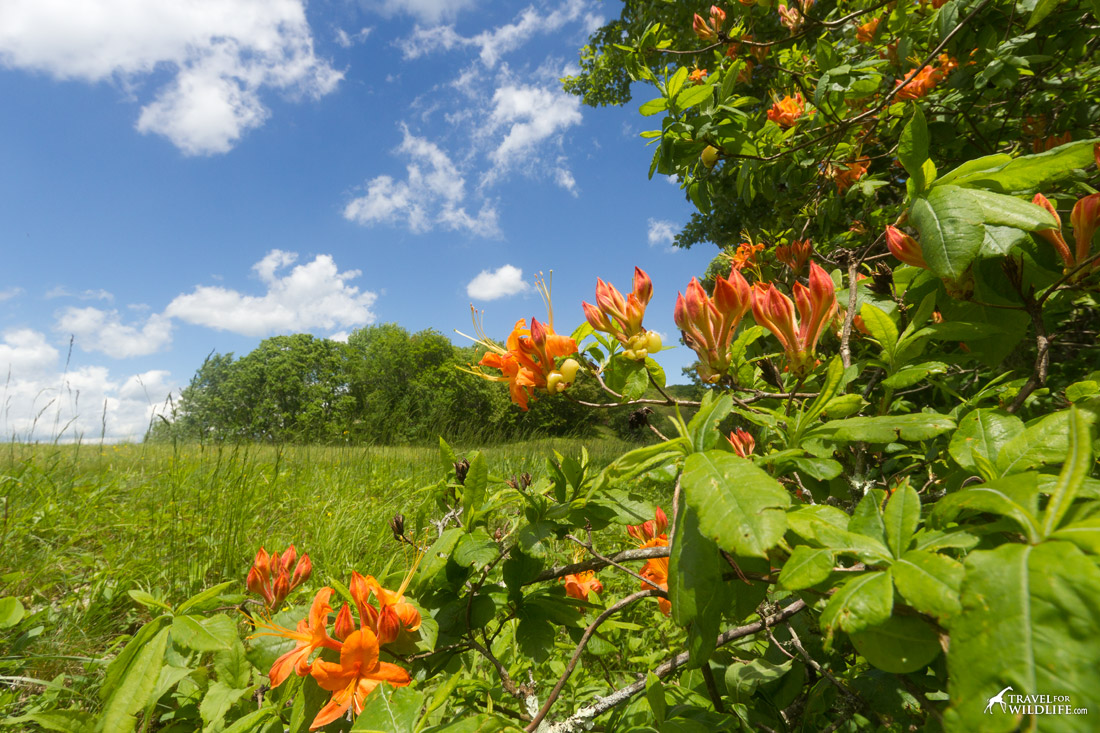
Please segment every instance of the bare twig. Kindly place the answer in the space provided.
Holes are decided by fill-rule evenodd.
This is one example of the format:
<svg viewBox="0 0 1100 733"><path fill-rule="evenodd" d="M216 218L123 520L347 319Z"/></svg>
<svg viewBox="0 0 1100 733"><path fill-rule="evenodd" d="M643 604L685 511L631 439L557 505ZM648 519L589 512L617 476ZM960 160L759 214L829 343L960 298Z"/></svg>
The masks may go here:
<svg viewBox="0 0 1100 733"><path fill-rule="evenodd" d="M555 567L542 571L536 578L523 585L528 585L555 579L589 570L596 570L615 563L669 557L669 546L658 547L638 548L623 551L604 559L597 558L583 561L564 566Z"/></svg>

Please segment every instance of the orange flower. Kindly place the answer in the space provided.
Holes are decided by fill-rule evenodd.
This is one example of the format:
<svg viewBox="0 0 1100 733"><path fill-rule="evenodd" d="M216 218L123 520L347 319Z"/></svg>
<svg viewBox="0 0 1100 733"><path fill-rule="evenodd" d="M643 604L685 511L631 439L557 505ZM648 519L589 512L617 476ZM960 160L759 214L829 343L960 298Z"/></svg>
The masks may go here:
<svg viewBox="0 0 1100 733"><path fill-rule="evenodd" d="M781 245L776 247L775 252L777 259L791 269L795 275L798 275L809 260L813 250L812 243L808 240L795 240L789 245Z"/></svg>
<svg viewBox="0 0 1100 733"><path fill-rule="evenodd" d="M254 636L278 636L296 641L294 648L277 659L273 664L269 672L270 684L272 688L278 687L294 670L300 677L310 673L311 665L309 658L313 651L322 647L337 650L341 648L340 643L330 637L327 632L327 618L332 609L328 601L334 591L328 587L323 587L317 593L312 604L308 617L299 622L296 630L291 630L266 621L258 621L256 625L267 631L259 632Z"/></svg>
<svg viewBox="0 0 1100 733"><path fill-rule="evenodd" d="M792 127L804 113L805 104L801 93L797 93L793 98L789 95L773 103L772 107L767 113L768 118L777 124L781 127Z"/></svg>
<svg viewBox="0 0 1100 733"><path fill-rule="evenodd" d="M364 699L382 681L397 687L409 685L412 680L406 670L396 665L379 661L379 640L370 629L352 631L340 649L340 663L317 660L313 665L311 674L321 688L333 693L331 700L318 713L311 725L310 730L316 730L341 717L352 706L356 716L362 712Z"/></svg>
<svg viewBox="0 0 1100 733"><path fill-rule="evenodd" d="M635 267L632 292L624 298L614 286L597 277L596 296L597 306L582 301L582 306L587 320L593 329L613 335L625 348L624 356L631 359L643 360L651 353L655 353L662 348L661 338L656 332L648 331L641 326L645 310L652 296L652 283L648 275L639 268Z"/></svg>
<svg viewBox="0 0 1100 733"><path fill-rule="evenodd" d="M834 282L817 263L810 263L809 288L798 282L793 287L794 303L772 284L755 283L753 292L752 307L754 318L758 324L772 331L783 347L789 363L789 367L794 374L801 376L813 368L816 345L825 327L835 314L838 309ZM797 303L798 317L794 314Z"/></svg>
<svg viewBox="0 0 1100 733"><path fill-rule="evenodd" d="M868 158L862 158L858 160L844 164L843 170L840 166L829 166L828 170L831 174L834 181L837 187L838 193L842 193L866 174L870 162Z"/></svg>
<svg viewBox="0 0 1100 733"><path fill-rule="evenodd" d="M640 585L641 590L650 590L655 586L660 589L667 592L668 586L669 558L650 558L639 573L645 580ZM664 547L668 546L667 538L663 534L642 544L640 548L657 547ZM658 600L659 609L664 615L669 616L671 609L671 601L661 596Z"/></svg>
<svg viewBox="0 0 1100 733"><path fill-rule="evenodd" d="M749 242L745 242L740 244L734 255L730 257L732 264L734 270L741 271L748 266L755 266L755 255L764 250L764 244L753 244Z"/></svg>
<svg viewBox="0 0 1100 733"><path fill-rule="evenodd" d="M733 268L727 278L717 278L712 298L708 297L702 286L694 277L689 284L686 297L679 293L674 310L674 321L681 330L685 343L697 353L699 360L697 371L704 382L713 383L719 380L729 369L731 362L730 347L735 329L752 305L752 290L742 274Z"/></svg>
<svg viewBox="0 0 1100 733"><path fill-rule="evenodd" d="M709 12L710 22L709 22L697 13L693 15L693 32L703 41L713 41L718 39L719 34L726 19L726 13L719 7L712 5Z"/></svg>
<svg viewBox="0 0 1100 733"><path fill-rule="evenodd" d="M742 458L746 458L753 453L755 446L755 441L751 434L741 428L737 428L735 432L731 432L727 439L733 448L735 453Z"/></svg>
<svg viewBox="0 0 1100 733"><path fill-rule="evenodd" d="M1044 139L1036 138L1033 142L1032 147L1033 153L1040 153L1073 141L1072 140L1072 133L1068 131L1060 135L1049 136Z"/></svg>
<svg viewBox="0 0 1100 733"><path fill-rule="evenodd" d="M587 601L590 592L594 592L602 595L603 587L599 580L595 578L595 571L589 570L574 574L565 575L564 579L566 594L579 600Z"/></svg>
<svg viewBox="0 0 1100 733"><path fill-rule="evenodd" d="M308 555L304 555L298 560L292 576L289 569L294 563L297 555L295 547L292 543L282 554L276 553L270 556L262 546L257 553L246 579L246 585L249 591L262 596L268 609L274 609L281 605L290 592L308 579L312 570L311 562Z"/></svg>
<svg viewBox="0 0 1100 733"><path fill-rule="evenodd" d="M627 525L627 534L643 544L656 538L667 538L666 531L668 524L668 519L662 508L658 506L655 511L655 519L646 521L639 525Z"/></svg>
<svg viewBox="0 0 1100 733"><path fill-rule="evenodd" d="M1061 231L1061 220L1056 209L1040 192L1033 197L1033 203L1047 210L1054 217L1057 227L1036 232L1053 246L1063 261L1067 270L1071 269L1076 265L1075 257L1070 251Z"/></svg>
<svg viewBox="0 0 1100 733"><path fill-rule="evenodd" d="M882 18L879 16L857 27L856 36L857 40L862 43L870 43L873 39Z"/></svg>
<svg viewBox="0 0 1100 733"><path fill-rule="evenodd" d="M691 83L696 85L703 84L708 74L707 69L694 69L689 75L688 79Z"/></svg>
<svg viewBox="0 0 1100 733"><path fill-rule="evenodd" d="M1090 256L1092 240L1097 228L1100 224L1100 193L1094 193L1078 200L1071 213L1071 224L1074 228L1076 264L1082 263Z"/></svg>
<svg viewBox="0 0 1100 733"><path fill-rule="evenodd" d="M896 87L901 87L895 97L900 100L915 100L924 96L934 88L939 81L935 70L929 66L924 66L913 79L903 85L903 80L896 81Z"/></svg>

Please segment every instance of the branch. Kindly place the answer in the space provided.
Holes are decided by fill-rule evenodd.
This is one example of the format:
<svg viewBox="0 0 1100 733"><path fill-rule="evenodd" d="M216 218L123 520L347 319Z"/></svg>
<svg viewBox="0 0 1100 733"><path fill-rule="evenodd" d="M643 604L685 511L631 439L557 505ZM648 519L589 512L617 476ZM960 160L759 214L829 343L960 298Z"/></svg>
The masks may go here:
<svg viewBox="0 0 1100 733"><path fill-rule="evenodd" d="M566 720L547 726L542 733L577 733L583 730L588 730L592 720L605 712L627 701L645 689L647 681L643 679L595 701L591 706L581 708ZM807 605L801 598L768 618L747 625L727 630L717 637L716 646L720 647L733 641L756 633L781 622L805 609ZM661 679L670 675L678 668L689 661L690 656L689 652L683 652L663 663L653 670L654 675Z"/></svg>
<svg viewBox="0 0 1100 733"><path fill-rule="evenodd" d="M639 548L622 551L605 559L591 559L564 566L551 568L543 571L534 579L523 585L528 585L555 579L589 570L597 570L612 564L640 560L669 557L669 547L660 547Z"/></svg>

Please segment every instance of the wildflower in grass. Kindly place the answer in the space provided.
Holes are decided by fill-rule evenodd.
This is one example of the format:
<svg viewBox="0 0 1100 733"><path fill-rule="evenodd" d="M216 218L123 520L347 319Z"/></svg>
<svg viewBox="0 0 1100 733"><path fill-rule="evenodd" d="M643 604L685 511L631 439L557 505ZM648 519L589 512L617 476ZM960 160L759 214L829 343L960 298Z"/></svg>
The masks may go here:
<svg viewBox="0 0 1100 733"><path fill-rule="evenodd" d="M776 247L775 254L777 259L791 269L796 276L799 275L812 255L813 249L811 242L808 240L795 240L789 245L781 245Z"/></svg>
<svg viewBox="0 0 1100 733"><path fill-rule="evenodd" d="M893 226L887 225L885 234L888 250L899 260L905 264L924 269L930 269L923 257L922 247L910 236Z"/></svg>
<svg viewBox="0 0 1100 733"><path fill-rule="evenodd" d="M603 591L603 585L595 576L595 571L589 570L578 573L566 575L563 580L565 585L566 595L580 600L587 601L590 592L594 592L600 595Z"/></svg>
<svg viewBox="0 0 1100 733"><path fill-rule="evenodd" d="M296 630L288 629L267 621L257 621L256 626L266 630L258 633L254 636L277 636L294 640L296 644L294 648L277 659L273 664L269 672L270 684L272 688L278 687L293 671L300 676L308 675L312 666L309 658L314 651L320 648L341 649L340 642L330 637L327 631L327 618L332 609L328 602L334 590L328 587L322 587L317 593L311 606L308 617L298 623Z"/></svg>
<svg viewBox="0 0 1100 733"><path fill-rule="evenodd" d="M303 554L295 566L296 550L292 543L282 554L276 553L270 556L262 546L258 551L246 579L246 585L249 591L262 596L268 609L274 609L281 605L292 590L308 580L312 570L311 562L308 555ZM293 575L289 570L294 565Z"/></svg>
<svg viewBox="0 0 1100 733"><path fill-rule="evenodd" d="M659 351L662 346L661 338L657 333L646 330L642 324L645 311L652 296L652 283L648 275L639 268L635 266L632 292L625 297L612 285L597 277L596 296L596 306L582 301L582 306L588 323L596 330L614 336L624 347L624 356L629 359L643 360L650 354Z"/></svg>
<svg viewBox="0 0 1100 733"><path fill-rule="evenodd" d="M362 582L352 586L353 598L360 607L361 619L363 618L363 610L367 605L367 599L361 596L364 587L378 599L379 607L376 615L367 610L366 615L376 617L371 625L381 644L387 644L395 640L402 630L417 631L421 624L421 615L413 605L405 601L404 593L423 555L418 554L416 561L396 591L387 590L371 575L362 578Z"/></svg>
<svg viewBox="0 0 1100 733"><path fill-rule="evenodd" d="M309 729L316 730L341 717L351 707L355 716L362 712L365 698L378 684L385 682L397 687L410 685L411 678L406 670L397 665L379 660L379 639L369 628L352 631L340 648L340 663L328 662L320 659L314 662L310 673L321 688L333 693L332 698L318 713Z"/></svg>
<svg viewBox="0 0 1100 733"><path fill-rule="evenodd" d="M755 441L751 434L741 428L737 428L734 432L731 432L727 439L736 454L743 458L748 458L754 451L755 445Z"/></svg>
<svg viewBox="0 0 1100 733"><path fill-rule="evenodd" d="M873 39L875 34L882 19L881 16L873 19L859 26L856 31L856 37L859 42L864 43L870 43Z"/></svg>
<svg viewBox="0 0 1100 733"><path fill-rule="evenodd" d="M679 294L674 309L674 321L681 330L684 343L695 351L699 358L697 370L701 379L708 383L717 382L728 370L731 363L730 347L734 332L743 317L751 307L752 295L750 286L741 273L733 268L727 278L716 278L713 297L709 297L697 279L693 278L687 289L687 296Z"/></svg>
<svg viewBox="0 0 1100 733"><path fill-rule="evenodd" d="M794 303L771 283L757 283L754 287L752 302L753 315L757 323L771 331L783 346L791 372L800 378L814 368L816 345L825 327L835 314L838 309L834 283L825 271L815 263L810 263L809 288L798 282L793 287Z"/></svg>
<svg viewBox="0 0 1100 733"><path fill-rule="evenodd" d="M781 127L787 128L793 126L804 113L805 103L801 93L796 93L794 97L787 95L782 99L774 102L771 108L767 113L768 118Z"/></svg>

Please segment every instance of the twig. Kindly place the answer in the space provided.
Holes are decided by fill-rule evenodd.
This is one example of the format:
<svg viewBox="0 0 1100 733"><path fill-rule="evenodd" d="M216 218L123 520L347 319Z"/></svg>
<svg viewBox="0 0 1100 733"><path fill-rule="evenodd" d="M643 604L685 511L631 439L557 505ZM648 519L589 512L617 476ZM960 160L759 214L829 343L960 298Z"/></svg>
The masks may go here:
<svg viewBox="0 0 1100 733"><path fill-rule="evenodd" d="M663 546L661 547L635 548L623 551L604 559L591 559L564 566L554 567L543 571L535 578L523 585L528 585L555 579L589 570L596 570L612 564L640 560L644 560L669 557L669 547Z"/></svg>
<svg viewBox="0 0 1100 733"><path fill-rule="evenodd" d="M586 528L588 533L588 542L583 542L572 535L566 535L567 539L572 541L583 547L592 555L597 559L603 561L607 564L617 568L623 571L655 589L663 591L657 584L632 570L611 559L600 554L594 549L591 538L591 530L590 525Z"/></svg>
<svg viewBox="0 0 1100 733"><path fill-rule="evenodd" d="M849 291L848 306L843 324L839 351L843 365L846 369L851 366L850 338L855 315L855 311L858 294L857 280L858 276L859 260L850 256L848 264L848 271Z"/></svg>

